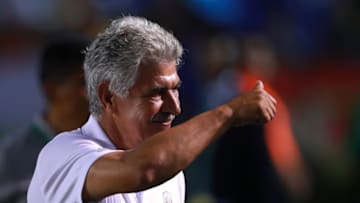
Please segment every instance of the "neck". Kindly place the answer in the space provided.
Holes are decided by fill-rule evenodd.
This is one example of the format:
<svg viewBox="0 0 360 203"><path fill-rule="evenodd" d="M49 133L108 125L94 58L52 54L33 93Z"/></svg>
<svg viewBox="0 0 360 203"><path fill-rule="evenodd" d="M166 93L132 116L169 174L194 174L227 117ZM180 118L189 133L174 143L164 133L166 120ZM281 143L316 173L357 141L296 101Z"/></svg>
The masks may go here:
<svg viewBox="0 0 360 203"><path fill-rule="evenodd" d="M125 150L134 148L139 142L138 140L131 139L134 137L132 136L128 136L132 134L130 133L126 133L121 131L114 120L110 117L103 114L103 115L99 117L98 122L99 120L99 124L102 128L107 136L117 149L120 149Z"/></svg>

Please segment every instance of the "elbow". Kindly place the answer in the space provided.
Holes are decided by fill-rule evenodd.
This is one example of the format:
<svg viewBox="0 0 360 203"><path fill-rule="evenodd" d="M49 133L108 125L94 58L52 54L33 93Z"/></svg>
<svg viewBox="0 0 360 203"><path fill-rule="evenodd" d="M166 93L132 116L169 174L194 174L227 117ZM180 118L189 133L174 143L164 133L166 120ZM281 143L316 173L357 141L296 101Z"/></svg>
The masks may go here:
<svg viewBox="0 0 360 203"><path fill-rule="evenodd" d="M159 177L158 177L156 169L152 167L149 167L143 170L143 174L141 180L141 185L147 186L146 187L146 188L151 187L157 184L158 181L159 183Z"/></svg>
<svg viewBox="0 0 360 203"><path fill-rule="evenodd" d="M146 185L150 187L160 184L166 180L172 177L176 170L176 164L167 153L163 152L161 152L154 156L148 160L145 160L144 165L143 163L141 168L142 173L141 184Z"/></svg>

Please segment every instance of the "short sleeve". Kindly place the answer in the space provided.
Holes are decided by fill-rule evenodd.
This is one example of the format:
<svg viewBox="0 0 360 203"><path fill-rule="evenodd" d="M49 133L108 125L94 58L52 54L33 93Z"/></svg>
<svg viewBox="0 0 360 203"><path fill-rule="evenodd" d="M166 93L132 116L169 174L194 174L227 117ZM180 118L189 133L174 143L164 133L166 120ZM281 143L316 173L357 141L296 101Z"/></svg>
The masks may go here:
<svg viewBox="0 0 360 203"><path fill-rule="evenodd" d="M82 192L87 173L92 164L100 157L116 150L107 149L101 146L95 141L88 139L84 139L80 136L68 135L59 135L42 150L39 156L34 176L29 191L29 193L37 191L36 186L40 194L28 194L28 197L34 195L40 195L45 202L57 203L70 202L82 202Z"/></svg>

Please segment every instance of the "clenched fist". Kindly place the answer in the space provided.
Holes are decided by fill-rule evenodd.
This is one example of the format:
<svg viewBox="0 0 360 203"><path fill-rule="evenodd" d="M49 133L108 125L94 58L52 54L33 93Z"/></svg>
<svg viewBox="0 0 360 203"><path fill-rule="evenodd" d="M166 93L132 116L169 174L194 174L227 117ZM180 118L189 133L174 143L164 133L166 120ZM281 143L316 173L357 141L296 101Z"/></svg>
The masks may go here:
<svg viewBox="0 0 360 203"><path fill-rule="evenodd" d="M257 81L256 86L252 90L248 91L233 99L227 103L234 112L235 116L234 121L234 125L244 125L254 123L262 124L267 122L273 119L275 115L276 111L276 100L269 94L264 90L263 84L261 81Z"/></svg>

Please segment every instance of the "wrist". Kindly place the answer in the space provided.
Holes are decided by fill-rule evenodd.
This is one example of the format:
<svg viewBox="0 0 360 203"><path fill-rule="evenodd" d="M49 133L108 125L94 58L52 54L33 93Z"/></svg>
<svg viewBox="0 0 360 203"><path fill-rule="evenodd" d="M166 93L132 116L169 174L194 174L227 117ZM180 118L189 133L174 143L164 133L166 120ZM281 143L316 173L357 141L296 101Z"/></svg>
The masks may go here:
<svg viewBox="0 0 360 203"><path fill-rule="evenodd" d="M233 108L229 104L225 104L220 106L217 109L217 118L218 118L223 121L221 122L227 123L231 125L234 123L235 119L235 112Z"/></svg>

